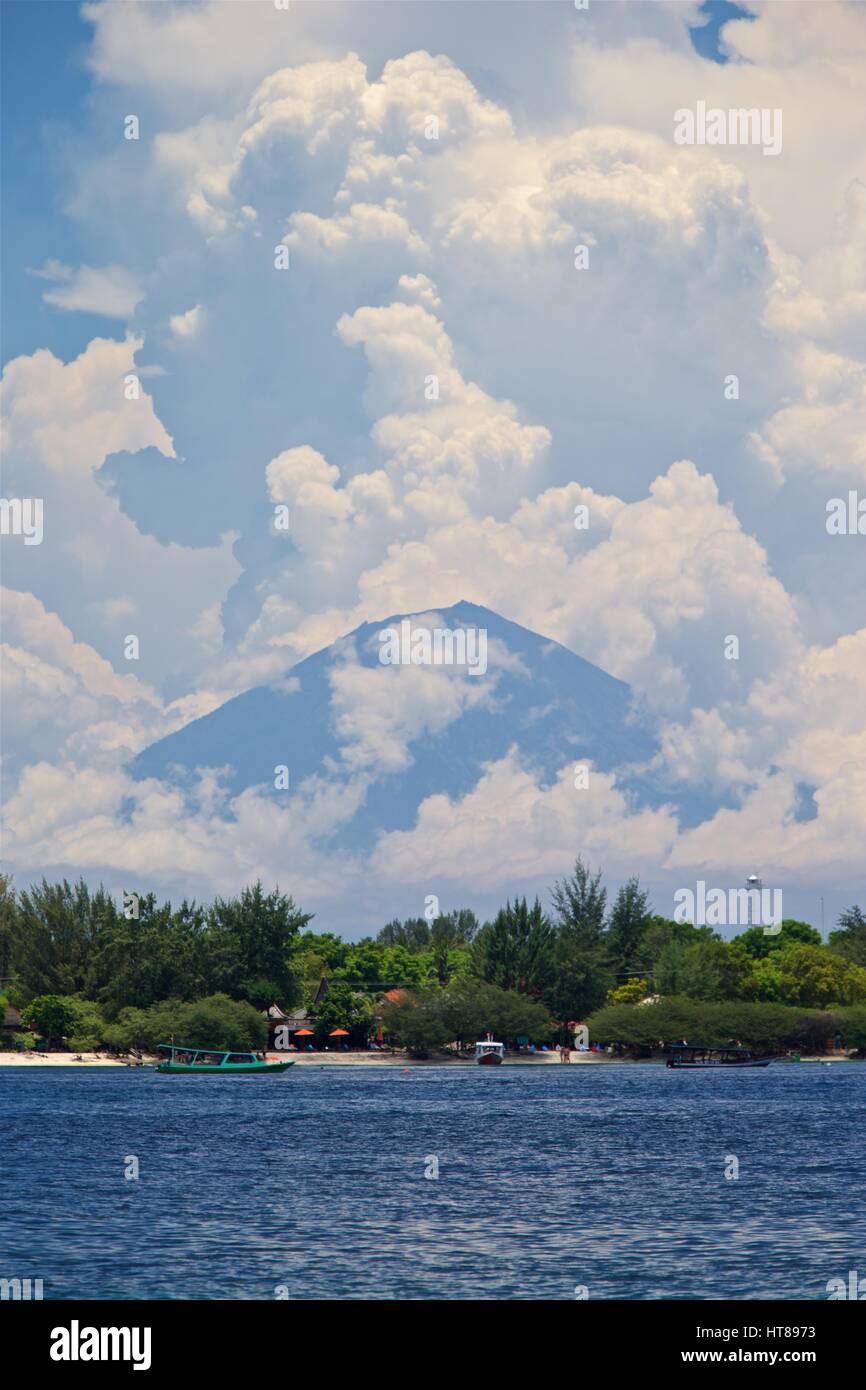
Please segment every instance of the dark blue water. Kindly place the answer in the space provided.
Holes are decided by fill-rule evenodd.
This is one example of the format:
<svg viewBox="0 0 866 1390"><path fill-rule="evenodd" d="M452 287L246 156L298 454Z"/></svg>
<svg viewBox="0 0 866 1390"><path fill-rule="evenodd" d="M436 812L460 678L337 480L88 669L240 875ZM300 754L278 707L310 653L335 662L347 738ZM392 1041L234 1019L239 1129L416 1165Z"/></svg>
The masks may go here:
<svg viewBox="0 0 866 1390"><path fill-rule="evenodd" d="M295 1069L282 1077L166 1078L144 1071L0 1071L0 1276L43 1278L45 1298L194 1298L273 1299L282 1285L292 1298L571 1298L582 1284L591 1299L726 1298L825 1299L827 1280L866 1269L866 1065L774 1066L763 1072L682 1074L647 1066L431 1069ZM123 1178L128 1154L139 1159L139 1180ZM728 1155L739 1159L739 1179L724 1179ZM430 1155L438 1157L439 1179L424 1178Z"/></svg>

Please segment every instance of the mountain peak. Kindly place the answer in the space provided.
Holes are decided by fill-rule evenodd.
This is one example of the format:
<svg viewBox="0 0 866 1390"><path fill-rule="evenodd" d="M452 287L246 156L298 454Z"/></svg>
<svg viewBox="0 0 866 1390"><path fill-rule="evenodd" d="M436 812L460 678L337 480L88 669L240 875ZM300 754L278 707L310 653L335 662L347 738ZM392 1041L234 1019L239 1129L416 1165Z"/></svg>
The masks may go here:
<svg viewBox="0 0 866 1390"><path fill-rule="evenodd" d="M653 733L634 715L629 687L559 644L465 598L444 608L432 607L363 624L329 646L296 663L280 687L260 686L249 690L144 750L132 764L133 775L184 784L204 768L223 769L231 796L251 788L284 799L312 785L333 784L351 794L358 809L327 832L328 843L368 853L381 833L414 827L420 806L430 796L462 797L470 793L491 763L514 756L546 785L579 760L622 777L621 785L658 805L662 793L638 772L658 751ZM472 626L486 630L486 660L484 672L413 664L381 665L381 631L435 613L449 629ZM289 790L275 789L275 768L289 768Z"/></svg>

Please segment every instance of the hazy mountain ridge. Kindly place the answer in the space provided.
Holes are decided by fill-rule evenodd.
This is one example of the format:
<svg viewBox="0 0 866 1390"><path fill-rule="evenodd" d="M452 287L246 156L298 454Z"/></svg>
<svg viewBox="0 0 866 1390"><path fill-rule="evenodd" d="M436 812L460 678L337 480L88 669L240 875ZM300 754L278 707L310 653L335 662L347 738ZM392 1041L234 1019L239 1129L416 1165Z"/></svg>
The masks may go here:
<svg viewBox="0 0 866 1390"><path fill-rule="evenodd" d="M255 687L144 750L132 763L133 775L181 782L199 768L231 768L226 785L233 795L253 786L274 792L274 767L287 765L293 789L316 774L338 781L360 771L335 704L336 674L348 664L380 672L382 679L399 679L406 670L443 680L442 668L380 666L378 634L408 618L417 626L434 613L448 629L477 627L487 632L488 664L486 675L460 675L466 683L466 704L439 729L423 729L408 739L408 764L392 771L383 766L359 768L371 778L363 804L335 837L341 846L356 850L371 848L380 832L413 827L420 802L434 794L462 797L476 785L486 764L505 757L511 748L545 785L574 763L590 761L597 770L618 773L618 784L644 806L673 801L687 822L711 811L707 801L664 786L646 768L659 750L651 724L635 711L630 687L559 644L465 600L453 606L366 623L324 649L295 664L282 684Z"/></svg>

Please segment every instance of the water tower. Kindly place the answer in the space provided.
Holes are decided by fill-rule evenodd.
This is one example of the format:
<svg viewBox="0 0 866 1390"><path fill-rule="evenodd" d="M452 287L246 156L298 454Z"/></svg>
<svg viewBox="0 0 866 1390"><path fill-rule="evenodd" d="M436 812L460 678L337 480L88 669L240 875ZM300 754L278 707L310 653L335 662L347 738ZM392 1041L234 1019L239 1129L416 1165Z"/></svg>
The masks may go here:
<svg viewBox="0 0 866 1390"><path fill-rule="evenodd" d="M747 902L748 926L759 925L761 918L761 893L763 886L761 878L757 874L752 874L747 877L745 886L749 892ZM752 896L753 889L757 891L757 898ZM757 912L754 906L757 902Z"/></svg>

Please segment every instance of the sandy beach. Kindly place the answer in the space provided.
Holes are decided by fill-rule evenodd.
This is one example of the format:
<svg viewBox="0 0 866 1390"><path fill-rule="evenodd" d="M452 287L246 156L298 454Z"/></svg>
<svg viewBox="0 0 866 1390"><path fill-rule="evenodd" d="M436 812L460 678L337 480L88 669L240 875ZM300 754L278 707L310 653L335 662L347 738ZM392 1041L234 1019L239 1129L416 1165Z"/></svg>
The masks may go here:
<svg viewBox="0 0 866 1390"><path fill-rule="evenodd" d="M320 1066L364 1067L449 1066L462 1067L475 1065L474 1059L442 1056L426 1059L415 1059L402 1054L352 1053L296 1053L290 1059L299 1066L312 1067ZM84 1067L134 1067L155 1065L160 1059L155 1056L143 1056L140 1063L126 1059L119 1059L96 1053L26 1053L0 1052L0 1067L7 1066L26 1068L33 1070L49 1067L72 1067L80 1069ZM539 1065L560 1064L557 1053L508 1058L504 1065ZM580 1064L612 1062L616 1059L594 1054L580 1058ZM268 1053L269 1060L286 1060L286 1054ZM579 1060L573 1055L572 1064Z"/></svg>
<svg viewBox="0 0 866 1390"><path fill-rule="evenodd" d="M130 1064L119 1060L93 1053L82 1053L79 1059L72 1053L0 1052L0 1067L6 1066L28 1068L32 1070L57 1067L74 1066L80 1068L88 1065L119 1067Z"/></svg>
<svg viewBox="0 0 866 1390"><path fill-rule="evenodd" d="M299 1053L290 1059L300 1067L474 1067L475 1059L441 1056L419 1059L402 1054L352 1053ZM34 1053L0 1052L0 1066L41 1070L47 1068L115 1068L130 1067L138 1069L155 1065L160 1058L144 1056L139 1062L93 1053ZM557 1053L508 1056L502 1065L519 1067L557 1065L583 1066L626 1065L663 1066L663 1059L629 1059L594 1053L581 1054L573 1052L569 1063L562 1064ZM799 1065L821 1063L845 1063L856 1059L836 1055L831 1057L815 1056L801 1056ZM285 1060L285 1054L271 1053L268 1060ZM779 1063L798 1065L792 1059L782 1058Z"/></svg>

